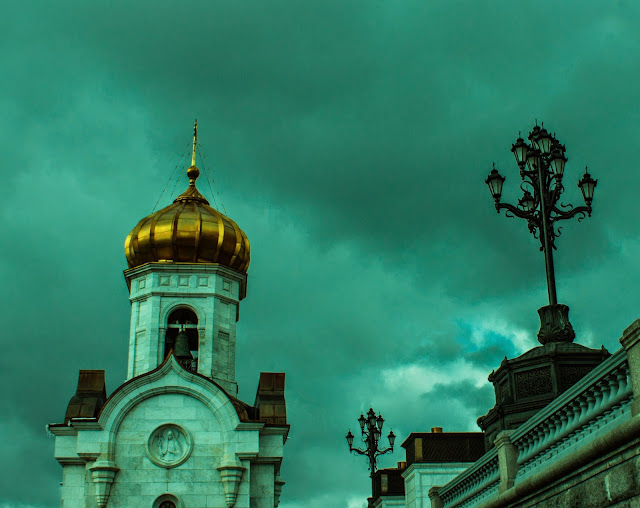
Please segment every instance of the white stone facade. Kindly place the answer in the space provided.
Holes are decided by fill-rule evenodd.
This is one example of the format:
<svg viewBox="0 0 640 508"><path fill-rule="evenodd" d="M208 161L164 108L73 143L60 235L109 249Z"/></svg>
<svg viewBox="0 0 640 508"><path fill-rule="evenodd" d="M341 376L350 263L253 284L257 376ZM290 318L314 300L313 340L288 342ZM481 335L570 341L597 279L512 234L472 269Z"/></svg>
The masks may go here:
<svg viewBox="0 0 640 508"><path fill-rule="evenodd" d="M426 508L431 507L431 501L428 494L431 487L438 486L446 484L473 464L471 463L413 463L404 471L402 475L405 480L405 503L406 508Z"/></svg>
<svg viewBox="0 0 640 508"><path fill-rule="evenodd" d="M72 418L68 424L49 425L49 429L56 436L55 457L63 467L62 502L63 508L126 507L156 508L164 500L172 500L178 508L200 507L273 508L277 506L282 483L279 473L288 426L271 426L258 422L241 421L243 406L212 381L183 369L174 356L170 356L160 368L130 380L113 393L96 418Z"/></svg>
<svg viewBox="0 0 640 508"><path fill-rule="evenodd" d="M131 316L127 380L160 366L166 356L165 339L171 313L177 309L187 308L197 315L198 351L198 373L213 379L231 395L238 395L235 368L236 334L236 322L239 317L239 303L246 293L247 275L217 264L158 262L147 264L125 271L125 277L130 290Z"/></svg>

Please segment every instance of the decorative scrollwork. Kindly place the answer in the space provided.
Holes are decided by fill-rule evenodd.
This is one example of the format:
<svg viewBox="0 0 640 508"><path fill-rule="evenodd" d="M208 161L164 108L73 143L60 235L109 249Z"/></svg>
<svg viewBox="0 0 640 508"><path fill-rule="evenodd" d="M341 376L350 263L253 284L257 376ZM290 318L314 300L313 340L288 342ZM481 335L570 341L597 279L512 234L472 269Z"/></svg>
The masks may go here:
<svg viewBox="0 0 640 508"><path fill-rule="evenodd" d="M552 252L556 249L555 238L560 237L563 229L554 224L559 221L577 217L579 222L591 214L591 206L594 188L597 182L587 172L578 183L583 195L586 206L577 206L559 201L565 189L562 183L564 164L567 160L564 156L565 148L558 140L545 129L536 125L528 137L530 144L519 137L511 149L516 159L522 181L518 184L524 195L518 201L516 206L501 202L502 189L505 179L494 167L485 182L489 187L497 211L504 209L506 217L527 219L529 232L541 243L540 251L544 252L550 306L557 304L557 300ZM529 169L524 169L527 164Z"/></svg>

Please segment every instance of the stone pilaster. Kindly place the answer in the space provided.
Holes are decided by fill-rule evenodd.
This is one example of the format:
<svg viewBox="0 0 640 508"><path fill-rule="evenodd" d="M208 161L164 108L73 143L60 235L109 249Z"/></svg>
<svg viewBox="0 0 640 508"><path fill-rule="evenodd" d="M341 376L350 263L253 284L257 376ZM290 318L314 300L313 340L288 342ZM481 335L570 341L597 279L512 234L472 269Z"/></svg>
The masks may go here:
<svg viewBox="0 0 640 508"><path fill-rule="evenodd" d="M634 397L631 407L631 412L633 416L637 415L640 411L640 319L637 319L624 331L622 336L619 340L626 352L629 369L629 375Z"/></svg>
<svg viewBox="0 0 640 508"><path fill-rule="evenodd" d="M498 452L499 468L500 480L498 490L501 493L513 487L518 467L517 460L518 454L518 450L516 446L512 444L510 436L515 431L511 430L504 430L499 432L494 442Z"/></svg>
<svg viewBox="0 0 640 508"><path fill-rule="evenodd" d="M116 474L119 469L112 461L97 461L93 466L89 468L92 474L92 478L94 483L96 496L96 501L99 508L104 508L107 504L114 479Z"/></svg>
<svg viewBox="0 0 640 508"><path fill-rule="evenodd" d="M429 497L431 501L431 508L443 508L444 504L442 500L439 495L439 486L434 486L429 489L428 494Z"/></svg>

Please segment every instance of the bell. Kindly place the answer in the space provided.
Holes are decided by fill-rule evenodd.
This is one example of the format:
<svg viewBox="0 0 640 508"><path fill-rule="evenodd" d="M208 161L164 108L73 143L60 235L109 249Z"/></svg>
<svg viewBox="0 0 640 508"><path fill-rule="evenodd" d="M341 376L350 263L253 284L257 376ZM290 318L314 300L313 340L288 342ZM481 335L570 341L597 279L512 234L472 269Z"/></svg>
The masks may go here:
<svg viewBox="0 0 640 508"><path fill-rule="evenodd" d="M191 359L192 355L189 348L189 339L187 335L183 329L177 336L175 340L174 351L175 356L180 359L188 358Z"/></svg>

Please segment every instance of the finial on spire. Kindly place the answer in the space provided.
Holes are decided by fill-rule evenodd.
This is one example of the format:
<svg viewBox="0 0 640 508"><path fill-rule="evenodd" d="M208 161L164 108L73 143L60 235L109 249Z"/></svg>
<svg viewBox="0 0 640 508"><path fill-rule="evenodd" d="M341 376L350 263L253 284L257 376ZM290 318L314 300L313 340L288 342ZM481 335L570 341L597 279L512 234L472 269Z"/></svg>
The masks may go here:
<svg viewBox="0 0 640 508"><path fill-rule="evenodd" d="M187 169L187 176L189 177L191 186L195 186L195 181L198 177L200 173L196 165L196 157L197 135L197 120L196 118L194 125L193 147L192 152L192 162L191 166Z"/></svg>
<svg viewBox="0 0 640 508"><path fill-rule="evenodd" d="M194 125L193 147L192 154L192 164L190 165L195 166L196 164L196 156L197 136L197 120L196 118Z"/></svg>

